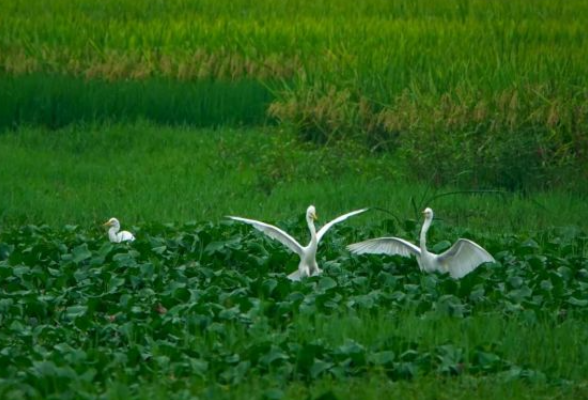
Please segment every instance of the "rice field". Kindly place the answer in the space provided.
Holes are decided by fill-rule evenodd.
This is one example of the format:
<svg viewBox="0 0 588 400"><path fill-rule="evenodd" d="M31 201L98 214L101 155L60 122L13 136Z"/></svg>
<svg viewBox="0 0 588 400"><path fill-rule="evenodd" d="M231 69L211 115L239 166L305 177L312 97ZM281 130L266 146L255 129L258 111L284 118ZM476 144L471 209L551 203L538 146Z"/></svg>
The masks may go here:
<svg viewBox="0 0 588 400"><path fill-rule="evenodd" d="M320 143L352 139L374 149L393 152L409 161L415 178L468 187L500 187L512 190L558 187L581 189L587 181L587 130L588 98L586 77L588 8L584 1L510 1L454 0L441 3L430 0L367 0L360 6L344 0L274 2L266 0L255 2L172 1L159 3L80 0L74 2L59 0L46 4L26 0L18 3L6 0L0 3L5 11L0 18L0 70L4 76L19 77L34 74L72 77L74 83L62 85L61 79L48 78L41 88L51 114L41 113L7 89L0 98L6 121L14 120L58 126L73 120L104 120L108 111L121 116L127 109L111 99L133 81L149 81L137 93L161 93L179 101L179 112L170 112L163 103L141 104L129 111L131 121L137 115L160 122L216 125L223 117L230 123L276 120L298 132L302 138ZM70 111L61 110L58 93L63 90L66 97L88 97L83 94L103 84L93 80L114 82L122 88L106 90L111 95L97 94L96 100L117 104L93 114L86 102ZM209 104L202 101L203 80L238 82L261 81L261 88L249 83L233 85L233 96L222 83ZM242 99L250 96L246 118L234 118L222 109L243 109ZM445 161L430 171L427 160L433 158ZM570 173L578 177L579 184L561 178ZM173 82L162 88L160 80ZM512 163L515 153L521 163ZM220 117L207 117L208 112Z"/></svg>
<svg viewBox="0 0 588 400"><path fill-rule="evenodd" d="M156 3L107 0L99 3L91 0L57 1L41 5L34 1L15 2L3 0L1 65L7 73L47 72L113 79L161 76L181 79L258 77L305 77L341 83L352 77L386 93L400 93L407 88L443 92L467 85L491 93L520 84L552 85L562 90L579 89L584 84L583 61L586 57L585 30L588 6L582 1L536 1L531 5L521 0L487 2L479 0L458 0L441 3L428 0L398 1L368 0L361 5L339 0L328 0L317 3L303 0L281 2L240 0L228 3L178 0Z"/></svg>

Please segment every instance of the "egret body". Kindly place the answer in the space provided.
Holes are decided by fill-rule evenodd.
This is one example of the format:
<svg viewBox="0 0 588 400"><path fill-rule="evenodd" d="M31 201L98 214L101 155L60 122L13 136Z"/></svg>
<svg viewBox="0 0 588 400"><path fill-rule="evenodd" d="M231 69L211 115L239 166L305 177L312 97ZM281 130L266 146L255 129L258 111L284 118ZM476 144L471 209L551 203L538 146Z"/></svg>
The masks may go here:
<svg viewBox="0 0 588 400"><path fill-rule="evenodd" d="M260 221L233 216L227 216L233 220L243 222L251 225L271 238L277 240L294 252L298 254L300 258L298 269L287 277L292 280L299 280L303 278L320 274L322 272L317 263L316 256L318 245L326 232L334 225L345 220L350 217L367 211L367 209L356 210L338 217L327 223L317 232L314 223L317 218L315 207L311 205L307 208L306 219L310 233L310 243L306 246L300 245L292 236L275 226Z"/></svg>
<svg viewBox="0 0 588 400"><path fill-rule="evenodd" d="M446 251L438 255L427 251L427 233L431 225L434 216L432 208L427 208L423 211L424 221L420 235L419 247L403 239L395 237L385 237L373 239L347 246L350 251L357 254L383 254L407 256L416 256L420 269L427 272L434 272L449 273L452 278L457 279L461 278L475 269L481 264L489 262L497 262L487 251L477 244L467 239L460 238Z"/></svg>
<svg viewBox="0 0 588 400"><path fill-rule="evenodd" d="M111 218L103 225L109 227L110 227L108 231L108 235L110 242L114 243L131 242L135 240L134 235L128 231L120 231L121 228L120 223L117 218Z"/></svg>

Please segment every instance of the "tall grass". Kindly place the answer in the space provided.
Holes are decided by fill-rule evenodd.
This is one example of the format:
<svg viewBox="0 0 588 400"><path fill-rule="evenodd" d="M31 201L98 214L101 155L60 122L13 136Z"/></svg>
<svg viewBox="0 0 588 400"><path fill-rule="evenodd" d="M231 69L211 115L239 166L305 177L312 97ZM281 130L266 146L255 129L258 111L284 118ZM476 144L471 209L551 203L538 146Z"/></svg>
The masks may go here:
<svg viewBox="0 0 588 400"><path fill-rule="evenodd" d="M185 79L212 77L218 78L303 76L316 83L352 84L369 97L383 100L408 88L416 94L423 92L444 93L458 86L465 86L488 93L518 85L548 84L571 91L581 88L586 82L583 66L587 51L584 27L588 21L588 6L582 0L562 1L537 0L531 4L523 0L486 2L482 0L453 0L441 3L432 0L398 1L367 0L359 6L350 1L330 0L319 2L299 0L278 3L268 0L253 2L242 0L222 4L209 0L195 2L178 0L153 4L144 2L79 0L74 2L59 0L43 4L30 0L17 2L2 0L3 13L0 22L0 64L5 72L18 73L38 71L68 73L90 77L121 78L140 78L163 76Z"/></svg>
<svg viewBox="0 0 588 400"><path fill-rule="evenodd" d="M510 193L463 193L447 196L438 196L452 189L437 190L428 185L407 179L404 165L385 154L375 156L361 147L341 147L319 148L296 141L292 135L274 130L200 130L186 127L162 128L147 123L110 125L74 126L54 131L24 128L0 135L0 183L0 220L3 224L46 223L58 226L69 224L97 224L112 216L120 218L127 225L147 221L179 221L219 219L228 214L242 215L274 222L301 215L309 204L315 204L325 220L349 210L367 206L384 209L386 213L374 210L360 224L378 223L383 219L402 221L408 218L419 219L421 210L426 206L434 207L439 217L451 225L488 231L520 231L572 225L586 228L588 209L586 198L561 191L535 194L531 197Z"/></svg>
<svg viewBox="0 0 588 400"><path fill-rule="evenodd" d="M493 186L520 189L566 186L584 187L588 179L588 143L586 139L588 99L585 65L588 58L588 4L581 0L501 0L399 1L367 0L360 5L346 0L233 1L227 2L174 0L156 3L141 1L58 0L49 2L0 0L0 75L7 77L35 74L54 74L119 82L100 91L95 83L59 83L66 93L50 88L58 82L42 84L29 77L0 92L0 104L5 104L4 125L27 121L60 126L62 120L86 119L90 108L96 117L111 119L137 114L161 122L236 121L259 122L269 99L265 92L247 80L282 81L269 114L294 127L302 136L319 141L359 140L376 149L401 149L416 177L422 179L434 175L437 182L480 187ZM160 79L184 82L210 80L240 82L236 87L198 83L193 96L182 84L160 84ZM126 82L156 79L155 87ZM41 86L45 99L37 97L35 86ZM430 168L430 159L444 161ZM209 93L223 93L221 101ZM16 95L18 110L11 106ZM236 116L221 110L234 110ZM575 175L577 183L567 178Z"/></svg>
<svg viewBox="0 0 588 400"><path fill-rule="evenodd" d="M0 129L22 125L41 125L51 128L58 128L72 123L102 121L132 122L142 119L169 125L188 124L193 126L246 125L263 125L267 119L265 112L266 105L271 101L272 95L266 87L255 81L245 79L233 82L202 80L186 83L160 79L153 79L146 81L134 81L110 82L99 79L89 80L58 75L35 74L22 76L0 76Z"/></svg>

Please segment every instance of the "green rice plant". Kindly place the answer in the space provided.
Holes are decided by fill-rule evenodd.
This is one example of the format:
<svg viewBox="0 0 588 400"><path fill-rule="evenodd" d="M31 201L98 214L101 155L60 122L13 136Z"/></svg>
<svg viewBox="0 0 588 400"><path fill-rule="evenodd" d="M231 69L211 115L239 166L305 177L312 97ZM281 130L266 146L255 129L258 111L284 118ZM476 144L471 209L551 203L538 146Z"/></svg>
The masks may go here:
<svg viewBox="0 0 588 400"><path fill-rule="evenodd" d="M588 178L586 174L588 163L585 132L588 127L585 110L588 106L588 99L585 92L572 98L547 88L528 87L497 92L489 96L458 87L455 92L440 95L421 95L416 98L407 91L393 99L390 106L378 104L346 89L339 91L333 87L323 90L315 87L281 94L269 107L270 115L291 126L305 139L320 143L350 139L364 143L374 150L398 151L406 160L413 175L421 179L429 179L439 184L451 184L468 187L502 187L510 190L544 188L555 186L580 187ZM570 174L577 176L573 182L567 178Z"/></svg>
<svg viewBox="0 0 588 400"><path fill-rule="evenodd" d="M466 85L486 91L505 89L515 84L555 83L561 88L569 84L579 87L586 81L582 72L586 49L583 27L588 17L585 3L581 1L535 1L532 5L520 0L509 2L502 0L489 4L482 0L452 1L442 4L429 0L415 2L368 0L361 8L349 1L330 0L316 4L308 0L298 0L276 4L268 0L253 3L243 0L228 5L207 1L195 3L177 0L149 8L134 2L57 1L43 5L27 0L17 4L4 0L0 32L2 38L0 64L7 73L53 72L116 79L162 76L186 79L202 77L230 78L307 77L317 81L344 86L351 85L369 96L384 101L386 95L399 93L406 89L444 93L459 85Z"/></svg>
<svg viewBox="0 0 588 400"><path fill-rule="evenodd" d="M360 6L346 0L293 0L285 2L238 0L229 4L205 1L174 0L156 5L129 1L59 0L44 4L31 0L0 0L0 74L6 79L33 74L73 77L72 83L59 86L80 86L81 79L115 82L104 97L96 93L97 101L80 102L98 110L98 118L113 119L126 115L128 103L142 103L140 116L167 123L205 121L219 109L229 110L235 105L249 115L232 118L223 110L220 119L254 122L264 121L259 110L268 108L268 99L274 100L268 114L297 129L302 137L325 143L358 138L375 150L405 149L417 177L424 178L422 159L437 159L445 162L432 173L439 182L456 182L467 185L515 188L569 184L568 173L582 177L575 187L586 187L586 75L588 6L581 0L492 1L474 0L451 0L441 4L435 0L399 1L367 0ZM60 107L60 91L50 91L44 101L52 106L38 105L39 100L23 78L23 98L34 98L5 117L5 125L18 125L21 110L52 110L21 121L38 121L48 125L60 125L60 113L73 113L65 120L87 120L87 112L70 102ZM205 80L220 81L235 98L225 104L206 105L208 92ZM183 100L176 97L190 81L203 88L198 101L206 111L192 119L194 98ZM136 92L139 100L121 96L119 91L153 80L162 90L155 90L157 101L146 103L151 97L149 88ZM10 111L14 99L20 92L18 84L0 92L0 100ZM259 80L276 94L272 99L254 81ZM415 144L437 142L444 142L417 148ZM164 89L159 82L171 82L173 87ZM461 154L455 160L445 154ZM112 101L120 96L125 102Z"/></svg>
<svg viewBox="0 0 588 400"><path fill-rule="evenodd" d="M0 76L0 129L24 125L40 125L55 129L69 124L82 122L127 121L147 120L168 125L188 124L193 126L246 125L255 125L264 124L267 120L264 110L273 97L266 86L250 80L241 80L233 82L203 80L186 83L169 80L154 79L146 81L109 82L98 79L91 80L55 75L34 74L22 76Z"/></svg>

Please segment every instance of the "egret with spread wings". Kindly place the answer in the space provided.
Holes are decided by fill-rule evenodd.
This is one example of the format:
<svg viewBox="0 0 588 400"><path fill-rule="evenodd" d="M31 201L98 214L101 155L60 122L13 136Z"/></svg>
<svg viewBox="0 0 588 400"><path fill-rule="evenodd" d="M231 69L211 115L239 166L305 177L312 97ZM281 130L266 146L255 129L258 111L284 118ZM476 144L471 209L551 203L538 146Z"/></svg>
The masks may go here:
<svg viewBox="0 0 588 400"><path fill-rule="evenodd" d="M404 239L393 237L385 237L373 239L347 246L350 251L357 254L380 254L399 255L408 257L412 255L416 256L420 269L429 272L449 273L452 278L457 279L461 278L475 269L481 264L496 261L487 251L477 244L467 239L460 238L446 251L438 255L427 251L426 236L433 219L433 210L427 207L423 212L425 218L420 235L420 248Z"/></svg>
<svg viewBox="0 0 588 400"><path fill-rule="evenodd" d="M307 208L306 219L311 237L308 245L304 247L297 242L294 238L284 231L277 227L260 221L232 216L227 216L233 220L246 223L251 225L271 238L277 240L294 252L298 254L300 258L298 269L287 277L292 280L299 280L303 278L319 274L322 272L316 261L316 254L319 242L328 230L334 225L345 220L350 217L367 211L367 209L356 210L338 217L327 223L317 233L314 222L317 218L315 207L311 205Z"/></svg>

